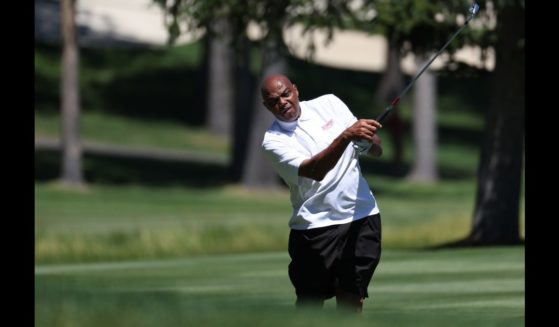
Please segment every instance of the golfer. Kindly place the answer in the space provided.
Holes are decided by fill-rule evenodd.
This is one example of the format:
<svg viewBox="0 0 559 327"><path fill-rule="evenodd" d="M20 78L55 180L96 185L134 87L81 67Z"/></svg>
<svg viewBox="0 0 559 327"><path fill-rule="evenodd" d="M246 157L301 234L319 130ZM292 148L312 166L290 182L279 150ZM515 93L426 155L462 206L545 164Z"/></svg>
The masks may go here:
<svg viewBox="0 0 559 327"><path fill-rule="evenodd" d="M276 171L289 187L293 212L290 219L289 252L291 259L289 266L289 276L297 295L296 308L322 307L326 299L336 297L337 308L361 313L364 299L368 297L367 289L381 255L381 223L379 209L372 193L360 170L359 155L354 142L365 141L372 144L367 153L375 157L382 154L381 141L376 132L382 124L370 119L357 119L340 99L330 93L311 100L299 102L299 90L286 76L277 74L266 77L261 86L262 103L277 118L265 133L262 145L262 149Z"/></svg>

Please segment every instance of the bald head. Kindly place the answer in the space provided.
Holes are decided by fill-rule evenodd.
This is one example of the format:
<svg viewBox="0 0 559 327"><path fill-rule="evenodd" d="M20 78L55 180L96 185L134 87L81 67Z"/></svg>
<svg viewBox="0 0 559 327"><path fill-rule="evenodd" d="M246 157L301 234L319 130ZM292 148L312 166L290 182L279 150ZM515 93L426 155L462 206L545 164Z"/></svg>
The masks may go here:
<svg viewBox="0 0 559 327"><path fill-rule="evenodd" d="M300 111L297 87L284 75L280 74L273 74L264 78L261 87L261 92L263 103L268 110L278 119L282 121L294 121L299 117Z"/></svg>
<svg viewBox="0 0 559 327"><path fill-rule="evenodd" d="M284 85L288 87L292 87L293 85L289 79L284 75L280 74L274 74L266 76L262 83L261 88L261 92L262 96L269 93L274 90L278 89L282 85Z"/></svg>

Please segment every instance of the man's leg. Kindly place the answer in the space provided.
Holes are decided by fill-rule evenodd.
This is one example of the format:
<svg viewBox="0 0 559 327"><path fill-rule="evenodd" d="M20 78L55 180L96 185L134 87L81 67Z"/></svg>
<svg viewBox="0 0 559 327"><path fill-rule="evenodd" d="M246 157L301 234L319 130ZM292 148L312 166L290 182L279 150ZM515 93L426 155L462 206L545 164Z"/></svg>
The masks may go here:
<svg viewBox="0 0 559 327"><path fill-rule="evenodd" d="M310 296L298 296L295 305L297 309L322 309L324 304L324 300L322 298Z"/></svg>
<svg viewBox="0 0 559 327"><path fill-rule="evenodd" d="M343 310L360 313L362 312L363 302L368 295L367 289L373 274L379 261L381 252L381 236L380 213L351 223L343 253L339 271L339 284L336 290L337 307Z"/></svg>
<svg viewBox="0 0 559 327"><path fill-rule="evenodd" d="M337 309L341 311L358 313L362 313L363 303L364 299L361 295L345 291L340 288L336 288L336 299Z"/></svg>
<svg viewBox="0 0 559 327"><path fill-rule="evenodd" d="M322 308L325 300L335 296L334 284L335 280L334 274L330 271L331 261L334 261L334 256L330 253L334 247L336 234L331 232L338 226L327 226L329 227L318 228L310 230L291 230L288 249L291 259L288 269L290 279L295 289L297 297L295 305L297 309L311 308L316 309Z"/></svg>

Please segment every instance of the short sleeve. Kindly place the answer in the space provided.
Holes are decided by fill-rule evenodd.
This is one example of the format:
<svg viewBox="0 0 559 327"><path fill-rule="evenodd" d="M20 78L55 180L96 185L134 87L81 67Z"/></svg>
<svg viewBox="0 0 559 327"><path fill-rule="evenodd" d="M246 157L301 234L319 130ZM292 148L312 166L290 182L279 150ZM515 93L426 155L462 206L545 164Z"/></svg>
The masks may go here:
<svg viewBox="0 0 559 327"><path fill-rule="evenodd" d="M357 119L350 110L344 102L336 96L331 94L327 97L330 103L336 116L340 118L343 124L346 128L350 126L357 121Z"/></svg>
<svg viewBox="0 0 559 327"><path fill-rule="evenodd" d="M286 183L293 185L297 185L299 176L298 175L299 166L308 157L293 149L288 143L281 140L270 140L265 138L262 145L262 149L265 155L270 161L275 170Z"/></svg>

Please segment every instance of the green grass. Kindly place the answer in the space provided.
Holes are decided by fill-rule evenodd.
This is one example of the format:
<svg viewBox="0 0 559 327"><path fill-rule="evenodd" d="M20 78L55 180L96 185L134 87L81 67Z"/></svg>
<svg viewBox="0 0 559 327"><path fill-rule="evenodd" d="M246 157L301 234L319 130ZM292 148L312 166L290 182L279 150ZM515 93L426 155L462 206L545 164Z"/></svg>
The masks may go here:
<svg viewBox="0 0 559 327"><path fill-rule="evenodd" d="M222 252L260 251L284 248L287 241L289 206L288 196L285 192L269 193L247 193L234 188L212 189L153 188L129 187L92 186L81 192L66 190L55 183L43 185L36 184L35 193L36 261L89 261L93 260L135 258L146 256L153 257Z"/></svg>
<svg viewBox="0 0 559 327"><path fill-rule="evenodd" d="M524 326L525 318L524 307L524 247L501 247L431 251L411 250L385 250L369 289L370 296L365 302L362 318L342 316L336 313L334 299L327 301L322 311L295 313L293 307L295 296L287 274L288 257L285 251L275 253L203 256L170 260L145 260L83 264L37 265L35 269L35 326L132 326L136 327L155 326L362 326Z"/></svg>
<svg viewBox="0 0 559 327"><path fill-rule="evenodd" d="M174 150L183 150L212 153L227 156L229 151L229 138L222 136L216 135L203 128L186 126L177 122L163 121L150 121L143 119L128 118L112 114L100 112L83 112L81 119L81 135L82 141L126 146L136 148L147 147ZM42 112L35 111L35 138L60 139L60 115L56 113Z"/></svg>
<svg viewBox="0 0 559 327"><path fill-rule="evenodd" d="M155 187L91 185L83 191L68 190L55 183L35 183L35 259L37 263L58 262L79 262L144 258L172 257L213 253L221 253L286 250L288 232L288 220L291 213L288 191L268 192L249 192L236 187L209 188ZM380 206L383 222L383 245L388 248L412 248L433 246L462 238L470 231L475 187L472 182L444 182L433 185L417 185L394 179L368 176L369 182Z"/></svg>

